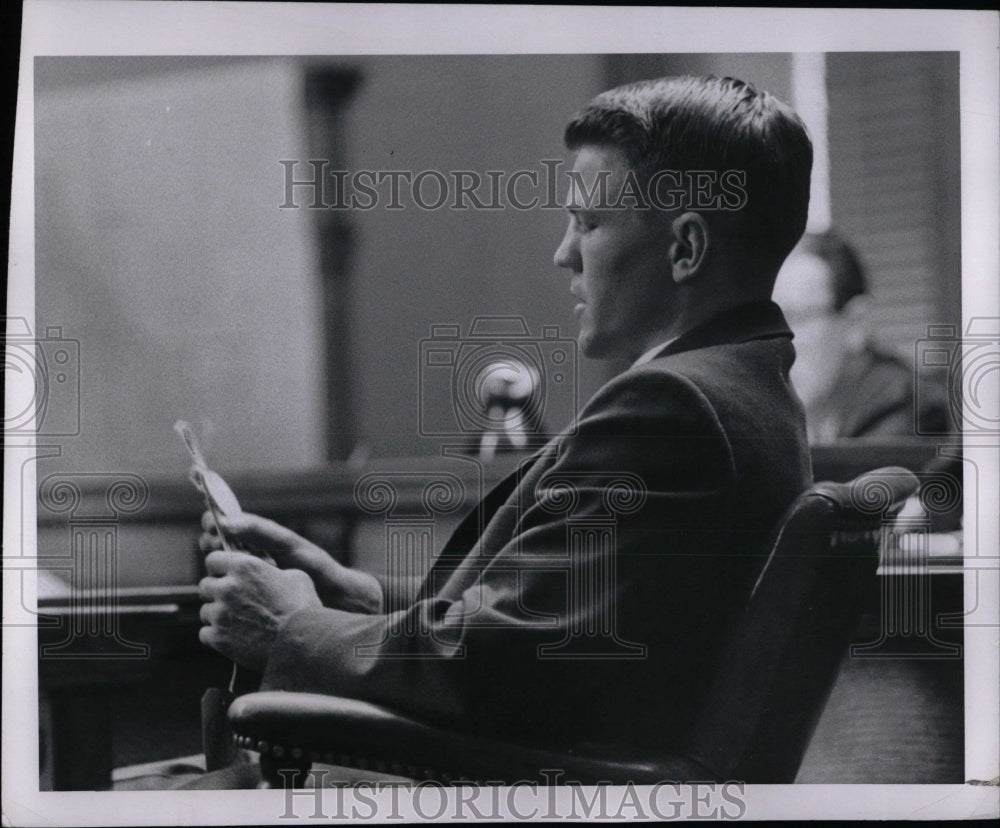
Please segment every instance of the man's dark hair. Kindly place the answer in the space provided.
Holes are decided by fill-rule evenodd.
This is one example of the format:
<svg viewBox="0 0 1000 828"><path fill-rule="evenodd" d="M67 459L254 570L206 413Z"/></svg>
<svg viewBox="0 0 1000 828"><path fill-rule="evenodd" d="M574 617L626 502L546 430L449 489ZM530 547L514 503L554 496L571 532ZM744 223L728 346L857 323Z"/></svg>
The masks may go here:
<svg viewBox="0 0 1000 828"><path fill-rule="evenodd" d="M622 152L637 176L646 180L659 170L716 172L739 171L746 174L745 205L734 216L742 247L776 270L801 237L806 223L812 162L812 146L803 122L789 106L746 83L732 78L678 76L632 83L601 93L576 115L566 127L564 139L568 149L575 150L587 145L614 147Z"/></svg>
<svg viewBox="0 0 1000 828"><path fill-rule="evenodd" d="M834 298L834 310L839 313L853 297L867 293L867 282L862 264L855 250L833 231L819 233L805 233L799 246L801 251L823 260L828 266Z"/></svg>

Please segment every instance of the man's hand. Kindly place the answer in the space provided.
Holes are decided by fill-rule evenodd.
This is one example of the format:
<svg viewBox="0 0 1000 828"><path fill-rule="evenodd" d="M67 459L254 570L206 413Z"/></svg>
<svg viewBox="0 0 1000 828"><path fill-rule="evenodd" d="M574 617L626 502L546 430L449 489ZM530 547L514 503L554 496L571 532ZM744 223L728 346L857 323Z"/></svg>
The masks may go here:
<svg viewBox="0 0 1000 828"><path fill-rule="evenodd" d="M296 533L271 520L253 514L241 513L231 516L219 515L218 522L222 532L232 545L260 556L269 556L283 569L301 569L306 571L321 558L328 557L324 551ZM200 522L204 531L199 540L199 547L206 552L222 549L222 541L216 526L216 521L211 511L205 511Z"/></svg>
<svg viewBox="0 0 1000 828"><path fill-rule="evenodd" d="M309 576L299 570L282 570L243 552L214 551L205 558L208 575L199 583L199 593L203 603L199 615L204 625L199 632L200 641L240 664L258 672L263 672L272 646L282 622L299 609L323 606Z"/></svg>
<svg viewBox="0 0 1000 828"><path fill-rule="evenodd" d="M291 530L273 521L254 514L241 513L230 517L219 516L219 528L229 541L240 548L259 555L269 555L280 569L300 570L309 576L323 604L328 607L367 614L381 612L382 588L373 576L344 567L331 557L327 552ZM202 551L210 552L222 549L222 543L211 512L205 512L202 518L203 533L198 541Z"/></svg>

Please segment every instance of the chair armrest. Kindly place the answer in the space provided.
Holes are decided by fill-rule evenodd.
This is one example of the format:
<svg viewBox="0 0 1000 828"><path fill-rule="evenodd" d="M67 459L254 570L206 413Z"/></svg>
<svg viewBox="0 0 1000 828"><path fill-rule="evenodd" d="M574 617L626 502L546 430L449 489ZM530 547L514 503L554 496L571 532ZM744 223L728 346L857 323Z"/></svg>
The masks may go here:
<svg viewBox="0 0 1000 828"><path fill-rule="evenodd" d="M259 751L271 761L307 767L313 761L444 782L540 782L544 784L580 783L653 784L657 782L716 781L705 767L682 756L647 762L637 761L620 762L524 746L433 727L371 703L327 695L266 690L241 696L229 708L229 720L239 746Z"/></svg>

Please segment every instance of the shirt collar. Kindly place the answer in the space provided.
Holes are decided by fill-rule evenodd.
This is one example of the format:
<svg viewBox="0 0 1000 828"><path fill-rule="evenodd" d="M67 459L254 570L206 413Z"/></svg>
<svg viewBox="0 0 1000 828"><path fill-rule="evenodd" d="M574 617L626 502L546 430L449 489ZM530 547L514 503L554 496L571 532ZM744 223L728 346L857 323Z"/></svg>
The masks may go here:
<svg viewBox="0 0 1000 828"><path fill-rule="evenodd" d="M678 337L673 337L657 344L641 355L631 366L631 368L636 368L652 360L657 356L659 352L667 347L675 341Z"/></svg>
<svg viewBox="0 0 1000 828"><path fill-rule="evenodd" d="M771 301L758 301L734 307L674 338L661 342L639 357L631 367L638 367L658 357L719 344L735 343L765 338L782 337L792 338L792 333L778 305Z"/></svg>

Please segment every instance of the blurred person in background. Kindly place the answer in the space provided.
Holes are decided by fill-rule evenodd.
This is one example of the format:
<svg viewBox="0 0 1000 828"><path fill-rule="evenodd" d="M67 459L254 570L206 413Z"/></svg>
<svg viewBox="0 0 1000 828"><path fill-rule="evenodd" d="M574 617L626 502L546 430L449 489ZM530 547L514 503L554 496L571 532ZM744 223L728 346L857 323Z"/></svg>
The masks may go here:
<svg viewBox="0 0 1000 828"><path fill-rule="evenodd" d="M846 439L914 437L916 416L924 433L943 433L948 423L945 395L922 402L920 411L914 409L914 372L909 361L877 344L871 336L869 321L870 298L866 275L856 252L834 232L806 233L782 266L775 286L774 299L782 308L794 332L797 357L791 371L791 379L805 407L810 444L826 444Z"/></svg>
<svg viewBox="0 0 1000 828"><path fill-rule="evenodd" d="M810 444L822 445L850 439L886 440L913 437L919 434L944 434L951 431L945 388L937 395L924 393L916 406L914 368L907 360L877 344L871 334L869 285L857 252L833 231L819 233L807 232L783 264L772 296L782 309L795 335L796 360L789 374L805 408ZM926 508L920 496L914 496L899 517L910 520L923 516L929 519L932 532L946 532L960 528L963 501L960 495L947 511ZM920 471L924 487L931 479L961 491L962 459L953 452L934 459Z"/></svg>

